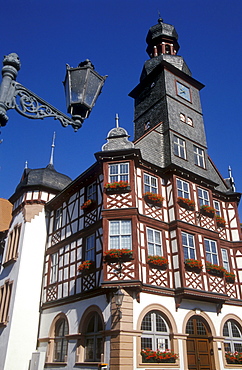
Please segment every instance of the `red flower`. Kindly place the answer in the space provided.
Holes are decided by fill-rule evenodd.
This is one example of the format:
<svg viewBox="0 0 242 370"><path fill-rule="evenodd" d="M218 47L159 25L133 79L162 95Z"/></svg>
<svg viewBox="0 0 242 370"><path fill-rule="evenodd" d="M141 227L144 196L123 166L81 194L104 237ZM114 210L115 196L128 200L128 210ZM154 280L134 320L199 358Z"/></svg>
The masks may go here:
<svg viewBox="0 0 242 370"><path fill-rule="evenodd" d="M117 181L119 182L106 183L104 186L105 189L111 188L114 189L122 188L126 188L131 185L127 182L129 181Z"/></svg>

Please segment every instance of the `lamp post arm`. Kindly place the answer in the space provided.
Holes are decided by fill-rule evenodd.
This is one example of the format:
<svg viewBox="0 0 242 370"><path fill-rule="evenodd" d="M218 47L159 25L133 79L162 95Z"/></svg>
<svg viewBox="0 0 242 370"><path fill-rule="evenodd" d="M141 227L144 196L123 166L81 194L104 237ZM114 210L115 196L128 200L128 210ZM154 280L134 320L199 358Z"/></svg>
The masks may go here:
<svg viewBox="0 0 242 370"><path fill-rule="evenodd" d="M8 109L14 108L16 111L25 117L32 119L43 119L47 117L52 117L60 122L63 127L70 125L76 130L80 128L83 122L80 117L80 121L75 121L63 113L40 97L26 88L18 82L13 82L11 87L14 91L11 95L10 93L8 99L6 102Z"/></svg>

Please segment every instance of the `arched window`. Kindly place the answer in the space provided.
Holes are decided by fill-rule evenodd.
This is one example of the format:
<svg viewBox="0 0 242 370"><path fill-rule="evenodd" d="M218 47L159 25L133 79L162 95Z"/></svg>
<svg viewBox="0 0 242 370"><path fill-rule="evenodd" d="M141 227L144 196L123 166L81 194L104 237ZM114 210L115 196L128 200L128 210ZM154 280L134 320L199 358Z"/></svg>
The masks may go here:
<svg viewBox="0 0 242 370"><path fill-rule="evenodd" d="M99 333L103 330L103 326L102 321L99 315L96 312L91 315L87 324L85 335L85 361L101 361L101 355L103 352L103 338L101 333Z"/></svg>
<svg viewBox="0 0 242 370"><path fill-rule="evenodd" d="M54 362L66 362L67 352L68 340L67 342L66 336L68 333L68 326L67 321L65 318L61 318L56 322L55 326L54 341Z"/></svg>
<svg viewBox="0 0 242 370"><path fill-rule="evenodd" d="M143 320L141 325L141 329L143 332L141 336L141 350L149 348L154 351L164 351L171 348L170 343L170 331L167 323L160 313L157 311L151 311L146 314Z"/></svg>
<svg viewBox="0 0 242 370"><path fill-rule="evenodd" d="M229 320L225 322L223 329L223 335L225 338L224 343L224 347L226 352L242 352L242 334L238 324L233 320Z"/></svg>

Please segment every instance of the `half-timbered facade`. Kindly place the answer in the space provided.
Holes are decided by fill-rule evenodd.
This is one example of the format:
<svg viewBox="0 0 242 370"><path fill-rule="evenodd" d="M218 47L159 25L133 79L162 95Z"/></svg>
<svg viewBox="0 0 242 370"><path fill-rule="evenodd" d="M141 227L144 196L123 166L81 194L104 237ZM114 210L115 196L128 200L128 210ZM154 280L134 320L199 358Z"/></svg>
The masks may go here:
<svg viewBox="0 0 242 370"><path fill-rule="evenodd" d="M57 369L108 369L115 370L154 369L209 370L236 369L242 367L242 323L241 316L242 294L242 247L240 223L237 206L241 195L236 192L232 178L223 179L208 155L199 92L203 85L192 77L189 69L181 56L176 55L179 49L177 34L173 26L164 23L160 18L158 24L150 29L147 38L149 60L145 63L139 84L130 94L135 100L135 141L131 142L125 129L120 128L116 117L116 126L108 134L107 141L95 156L97 162L45 204L47 224L42 290L40 306L41 310L36 351L32 355L30 370Z"/></svg>

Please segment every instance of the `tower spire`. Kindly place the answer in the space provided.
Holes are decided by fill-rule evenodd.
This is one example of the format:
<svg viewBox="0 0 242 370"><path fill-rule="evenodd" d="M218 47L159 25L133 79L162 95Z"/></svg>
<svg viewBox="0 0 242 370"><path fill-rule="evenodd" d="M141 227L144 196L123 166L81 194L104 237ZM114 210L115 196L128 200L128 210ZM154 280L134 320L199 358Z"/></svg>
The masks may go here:
<svg viewBox="0 0 242 370"><path fill-rule="evenodd" d="M54 131L53 136L51 148L51 152L50 159L49 163L47 167L50 168L54 168L54 156L55 140L56 134Z"/></svg>
<svg viewBox="0 0 242 370"><path fill-rule="evenodd" d="M119 117L118 113L116 113L115 120L116 124L116 128L120 127L119 126Z"/></svg>

